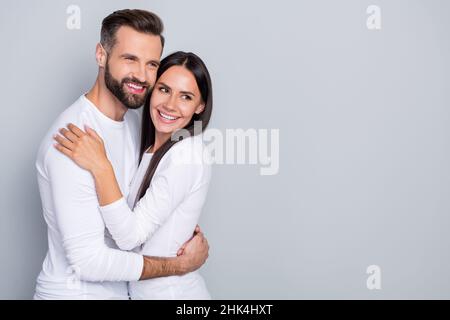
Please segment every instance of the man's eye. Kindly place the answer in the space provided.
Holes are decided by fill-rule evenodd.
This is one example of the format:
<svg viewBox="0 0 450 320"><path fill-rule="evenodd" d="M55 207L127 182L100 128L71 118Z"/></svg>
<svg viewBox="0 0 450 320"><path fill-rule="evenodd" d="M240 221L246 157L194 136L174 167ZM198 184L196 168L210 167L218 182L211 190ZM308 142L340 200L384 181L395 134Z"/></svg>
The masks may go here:
<svg viewBox="0 0 450 320"><path fill-rule="evenodd" d="M136 60L132 57L126 57L125 59L129 61L133 61Z"/></svg>
<svg viewBox="0 0 450 320"><path fill-rule="evenodd" d="M150 63L150 65L149 63L150 67L154 68L158 68L158 65L155 63Z"/></svg>

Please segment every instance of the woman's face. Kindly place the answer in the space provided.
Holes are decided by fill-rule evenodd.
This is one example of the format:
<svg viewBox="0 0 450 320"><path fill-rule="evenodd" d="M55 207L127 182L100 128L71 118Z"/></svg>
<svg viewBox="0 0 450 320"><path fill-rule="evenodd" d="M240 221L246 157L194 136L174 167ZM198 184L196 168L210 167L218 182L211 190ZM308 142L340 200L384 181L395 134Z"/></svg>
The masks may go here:
<svg viewBox="0 0 450 320"><path fill-rule="evenodd" d="M150 114L157 133L168 134L172 134L175 130L183 128L190 122L194 113L199 114L204 110L204 104L202 100L200 92L193 74L183 66L172 66L165 71L156 82L150 101Z"/></svg>

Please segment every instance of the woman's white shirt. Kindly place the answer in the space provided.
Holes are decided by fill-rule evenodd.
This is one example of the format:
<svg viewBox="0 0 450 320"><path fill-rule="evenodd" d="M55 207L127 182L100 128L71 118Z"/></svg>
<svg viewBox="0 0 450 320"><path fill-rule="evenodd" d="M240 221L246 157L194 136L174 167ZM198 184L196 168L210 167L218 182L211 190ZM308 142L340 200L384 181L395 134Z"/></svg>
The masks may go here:
<svg viewBox="0 0 450 320"><path fill-rule="evenodd" d="M191 238L200 216L206 197L211 177L211 159L200 135L186 138L175 144L162 158L155 172L150 185L145 194L132 210L139 189L153 155L149 153L144 153L142 160L130 186L130 191L127 201L123 198L109 205L100 208L106 225L117 245L123 250L132 250L146 256L172 257L176 256L178 249ZM134 299L206 299L210 297L203 280L197 271L183 276L172 276L129 283L130 296Z"/></svg>

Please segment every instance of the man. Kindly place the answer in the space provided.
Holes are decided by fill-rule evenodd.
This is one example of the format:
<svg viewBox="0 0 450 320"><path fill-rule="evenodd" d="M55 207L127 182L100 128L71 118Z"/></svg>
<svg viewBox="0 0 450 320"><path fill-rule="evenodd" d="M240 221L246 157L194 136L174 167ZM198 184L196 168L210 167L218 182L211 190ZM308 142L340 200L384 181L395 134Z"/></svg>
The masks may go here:
<svg viewBox="0 0 450 320"><path fill-rule="evenodd" d="M52 126L41 144L36 161L39 187L45 220L48 226L48 252L37 280L35 299L128 299L127 282L172 275L180 275L198 269L207 259L209 246L202 233L198 232L184 247L181 255L169 258L145 257L133 252L120 251L107 233L99 210L94 180L88 172L83 170L53 147L53 137L57 130L72 122L82 128L86 125L96 130L103 138L110 159L123 194L127 196L132 178L138 165L139 129L137 114L129 109L136 109L143 105L146 96L154 84L164 43L162 22L155 14L141 10L120 10L103 19L100 42L96 48L96 60L99 67L96 82L90 91L62 113Z"/></svg>

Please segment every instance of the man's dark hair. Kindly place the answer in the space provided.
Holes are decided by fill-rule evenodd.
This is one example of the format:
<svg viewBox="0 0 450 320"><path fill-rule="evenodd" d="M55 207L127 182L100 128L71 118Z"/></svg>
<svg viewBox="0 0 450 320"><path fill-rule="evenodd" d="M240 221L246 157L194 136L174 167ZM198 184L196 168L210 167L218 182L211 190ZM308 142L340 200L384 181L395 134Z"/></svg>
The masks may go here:
<svg viewBox="0 0 450 320"><path fill-rule="evenodd" d="M122 10L116 11L104 18L102 25L100 42L106 51L109 53L114 46L116 41L116 31L122 26L128 26L139 32L160 36L162 45L164 48L164 38L161 33L162 33L164 28L162 20L155 14L148 11L136 9L126 9Z"/></svg>

